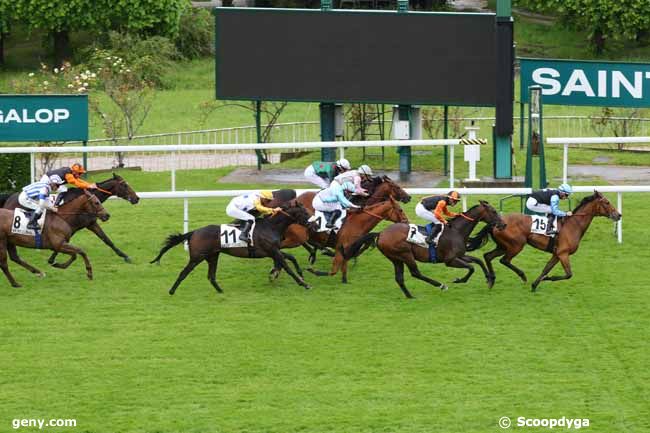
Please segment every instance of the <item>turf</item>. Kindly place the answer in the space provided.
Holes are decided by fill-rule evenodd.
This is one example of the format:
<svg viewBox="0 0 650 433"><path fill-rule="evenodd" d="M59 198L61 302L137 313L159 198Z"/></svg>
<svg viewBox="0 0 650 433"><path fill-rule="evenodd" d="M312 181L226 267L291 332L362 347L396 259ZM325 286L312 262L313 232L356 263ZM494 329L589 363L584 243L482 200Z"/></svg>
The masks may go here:
<svg viewBox="0 0 650 433"><path fill-rule="evenodd" d="M47 269L47 277L41 280L10 264L23 289L12 289L3 278L0 284L0 389L0 430L8 432L13 418L77 418L77 432L496 432L499 417L590 418L590 432L650 432L647 329L650 325L647 266L648 260L646 221L648 195L625 195L624 244L616 244L610 221L596 219L572 261L574 278L566 282L543 283L535 294L510 271L496 263L497 285L489 291L479 272L465 285L454 285L445 293L407 276L407 285L418 299L405 300L393 280L392 265L375 250L364 254L350 273L351 285L341 285L339 278L306 276L314 288L306 292L284 275L271 284L266 278L270 260L241 260L222 255L217 276L226 293L218 295L206 281L207 267L201 264L171 298L166 292L188 258L181 246L169 252L158 266L148 264L165 236L182 228L181 200L144 200L135 207L121 200L106 204L113 217L103 225L116 244L133 257L135 264L124 264L91 234L79 233L73 241L88 250L97 279L87 282L79 260L67 270ZM225 200L191 200L191 227L225 221ZM515 261L533 279L540 271L548 256L528 248ZM423 272L448 283L464 272L422 263ZM26 259L45 268L46 251L21 250ZM321 256L316 266L326 269L328 261ZM306 264L304 252L295 250L301 262ZM413 216L414 202L404 206Z"/></svg>

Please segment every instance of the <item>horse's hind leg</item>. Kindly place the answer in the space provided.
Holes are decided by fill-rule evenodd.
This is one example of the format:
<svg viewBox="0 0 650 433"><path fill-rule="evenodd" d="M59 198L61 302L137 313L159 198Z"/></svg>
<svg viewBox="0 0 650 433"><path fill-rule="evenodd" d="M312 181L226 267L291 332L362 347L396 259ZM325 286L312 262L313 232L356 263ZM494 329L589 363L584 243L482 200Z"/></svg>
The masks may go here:
<svg viewBox="0 0 650 433"><path fill-rule="evenodd" d="M500 263L507 267L516 273L524 283L527 282L526 276L523 270L522 270L516 266L511 262L514 257L523 249L524 245L516 247L513 249L506 251L505 256L500 259Z"/></svg>
<svg viewBox="0 0 650 433"><path fill-rule="evenodd" d="M299 275L304 278L303 272L294 256L288 253L282 252L282 254L285 259L285 260L289 260L293 265L298 275Z"/></svg>
<svg viewBox="0 0 650 433"><path fill-rule="evenodd" d="M421 273L415 261L411 263L406 263L412 276L417 279L424 281L430 284L439 288L444 291L448 289L446 285L438 281L428 277Z"/></svg>
<svg viewBox="0 0 650 433"><path fill-rule="evenodd" d="M400 260L390 258L394 266L395 276L395 280L403 293L408 299L413 299L414 297L406 287L404 283L404 263Z"/></svg>
<svg viewBox="0 0 650 433"><path fill-rule="evenodd" d="M168 294L173 295L180 284L192 271L203 259L196 259L191 257L188 263L180 273L172 287L170 289ZM216 270L216 260L215 262L215 272Z"/></svg>
<svg viewBox="0 0 650 433"><path fill-rule="evenodd" d="M220 293L223 293L223 291L218 284L216 280L216 273L218 262L219 253L217 253L212 256L208 257L206 260L209 266L208 271L208 278L213 287Z"/></svg>
<svg viewBox="0 0 650 433"><path fill-rule="evenodd" d="M0 267L8 280L13 287L22 287L15 279L10 272L8 267L7 258L7 243L6 238L0 238Z"/></svg>
<svg viewBox="0 0 650 433"><path fill-rule="evenodd" d="M10 259L24 268L35 274L37 274L42 278L46 275L38 269L33 266L25 261L18 255L17 248L14 244L8 244L7 249Z"/></svg>

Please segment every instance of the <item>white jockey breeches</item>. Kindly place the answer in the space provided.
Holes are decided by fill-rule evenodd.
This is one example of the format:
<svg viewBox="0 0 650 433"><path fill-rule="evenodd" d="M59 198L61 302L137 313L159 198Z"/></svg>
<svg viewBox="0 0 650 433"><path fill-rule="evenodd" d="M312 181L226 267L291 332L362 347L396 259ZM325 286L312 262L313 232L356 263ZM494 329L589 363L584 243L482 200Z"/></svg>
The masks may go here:
<svg viewBox="0 0 650 433"><path fill-rule="evenodd" d="M309 165L304 172L304 177L310 182L318 186L322 189L328 188L329 184L327 180L317 175L313 166Z"/></svg>
<svg viewBox="0 0 650 433"><path fill-rule="evenodd" d="M236 197L227 205L226 211L227 215L233 218L240 220L246 220L255 221L255 217L249 213L244 210L240 208L236 202Z"/></svg>
<svg viewBox="0 0 650 433"><path fill-rule="evenodd" d="M536 199L532 197L529 197L526 202L526 206L530 211L541 213L546 215L547 214L552 214L552 209L550 205L542 204L538 203Z"/></svg>
<svg viewBox="0 0 650 433"><path fill-rule="evenodd" d="M338 210L342 210L343 208L340 202L323 202L317 194L312 201L312 205L314 209L323 212L332 212Z"/></svg>
<svg viewBox="0 0 650 433"><path fill-rule="evenodd" d="M422 218L435 224L442 224L442 222L437 219L433 212L430 211L425 208L422 204L423 203L418 203L415 209L416 215Z"/></svg>
<svg viewBox="0 0 650 433"><path fill-rule="evenodd" d="M20 206L27 208L27 209L38 210L42 210L40 205L39 200L35 200L28 197L24 191L19 194L18 202L19 201Z"/></svg>

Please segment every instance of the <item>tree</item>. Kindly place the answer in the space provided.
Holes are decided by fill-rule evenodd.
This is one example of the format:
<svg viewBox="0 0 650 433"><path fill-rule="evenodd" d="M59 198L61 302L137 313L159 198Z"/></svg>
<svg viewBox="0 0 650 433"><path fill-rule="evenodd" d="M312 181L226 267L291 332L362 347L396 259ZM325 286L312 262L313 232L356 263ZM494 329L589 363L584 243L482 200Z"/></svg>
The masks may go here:
<svg viewBox="0 0 650 433"><path fill-rule="evenodd" d="M10 22L12 18L13 13L13 9L11 6L11 0L0 0L0 67L4 65L4 43L6 36L9 31Z"/></svg>

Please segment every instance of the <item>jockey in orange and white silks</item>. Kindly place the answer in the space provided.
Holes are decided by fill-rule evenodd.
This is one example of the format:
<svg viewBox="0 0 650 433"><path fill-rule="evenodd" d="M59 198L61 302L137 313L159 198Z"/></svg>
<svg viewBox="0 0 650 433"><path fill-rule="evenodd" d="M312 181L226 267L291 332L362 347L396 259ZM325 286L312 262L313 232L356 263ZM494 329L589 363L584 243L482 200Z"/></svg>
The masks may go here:
<svg viewBox="0 0 650 433"><path fill-rule="evenodd" d="M459 202L460 196L457 191L450 191L447 195L431 196L423 198L416 206L415 211L417 215L424 219L433 223L432 231L427 238L427 242L430 243L434 240L443 227L447 222L446 217L456 217L457 213L449 211L447 207L448 205L453 206Z"/></svg>
<svg viewBox="0 0 650 433"><path fill-rule="evenodd" d="M243 241L248 241L250 230L255 220L255 216L250 213L254 209L264 216L280 211L279 206L273 209L266 206L273 200L273 195L271 191L262 191L258 193L251 193L234 197L229 203L226 208L226 214L234 218L245 222L242 232L239 239Z"/></svg>
<svg viewBox="0 0 650 433"><path fill-rule="evenodd" d="M342 209L347 208L360 208L358 206L349 201L345 195L345 191L354 192L355 188L353 184L349 182L344 182L342 185L337 182L332 182L328 188L324 189L317 193L312 202L314 209L323 212L326 216L327 222L326 227L330 228L334 227L337 220L342 214Z"/></svg>
<svg viewBox="0 0 650 433"><path fill-rule="evenodd" d="M87 182L80 177L83 174L87 172L82 165L76 162L69 167L63 167L46 172L45 175L58 185L58 194L55 202L56 206L60 204L63 195L67 190L66 183L82 189L97 188L97 184Z"/></svg>

